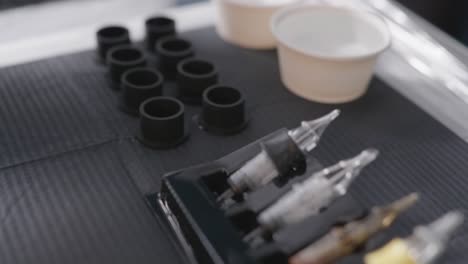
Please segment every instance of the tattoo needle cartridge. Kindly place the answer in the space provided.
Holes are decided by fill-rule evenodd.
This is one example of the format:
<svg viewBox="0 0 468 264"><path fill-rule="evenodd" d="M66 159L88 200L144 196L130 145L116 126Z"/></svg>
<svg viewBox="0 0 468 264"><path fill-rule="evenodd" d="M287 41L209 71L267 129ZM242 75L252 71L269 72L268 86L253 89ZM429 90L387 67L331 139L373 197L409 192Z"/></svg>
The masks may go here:
<svg viewBox="0 0 468 264"><path fill-rule="evenodd" d="M369 149L350 159L341 161L334 165L324 169L314 174L302 183L294 185L291 190L287 193L275 203L261 213L258 218L258 221L261 226L269 230L275 230L287 225L293 224L313 215L319 214L321 210L327 207L338 198L345 195L351 185L363 169L374 161L377 157L379 153L376 149Z"/></svg>
<svg viewBox="0 0 468 264"><path fill-rule="evenodd" d="M433 264L443 254L451 238L464 221L464 217L462 213L457 211L453 211L445 215L427 226L422 226L416 227L414 233L409 237L405 239L396 238L383 247L365 256L365 264Z"/></svg>
<svg viewBox="0 0 468 264"><path fill-rule="evenodd" d="M297 155L291 155L291 152L297 152L303 156L312 151L317 145L326 129L340 114L340 110L335 110L330 113L316 120L302 122L300 126L295 129L288 131L288 141L291 142L291 146L274 146L263 143L261 152L247 162L239 169L232 174L228 179L229 189L218 198L219 202L241 193L256 190L268 184L281 175L281 172L288 169L297 157ZM278 149L283 150L285 151L278 151Z"/></svg>
<svg viewBox="0 0 468 264"><path fill-rule="evenodd" d="M380 207L374 207L371 211L368 216L360 220L351 222L342 226L336 227L320 239L291 257L289 261L290 264L316 264L333 263L346 256L350 255L358 248L362 246L371 238L379 232L389 228L397 218L401 214L415 204L420 195L414 193L386 206Z"/></svg>

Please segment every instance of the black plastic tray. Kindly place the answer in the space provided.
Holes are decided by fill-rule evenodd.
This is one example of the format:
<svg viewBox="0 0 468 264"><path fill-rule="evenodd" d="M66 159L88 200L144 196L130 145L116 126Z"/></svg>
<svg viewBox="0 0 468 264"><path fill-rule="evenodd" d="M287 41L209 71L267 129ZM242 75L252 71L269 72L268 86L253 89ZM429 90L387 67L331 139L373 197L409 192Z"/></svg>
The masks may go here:
<svg viewBox="0 0 468 264"><path fill-rule="evenodd" d="M270 183L261 189L254 191L230 207L222 208L216 198L228 188L226 179L248 160L255 156L261 149L260 145L269 141L276 143L289 141L288 130L282 129L269 134L265 137L215 161L170 173L164 177L161 192L148 196L148 200L157 213L163 218L167 220L167 225L173 229L175 238L180 242L181 250L186 251L186 256L195 263L212 264L233 264L238 263L253 264L257 263L274 264L288 264L288 258L308 245L329 232L334 225L359 219L368 214L368 210L357 203L350 194L340 198L322 213L282 229L270 238L254 246L243 241L242 237L257 227L256 215L292 188L293 185L308 178L309 176L323 168L312 155L307 157L307 167L300 165L282 175L283 180Z"/></svg>

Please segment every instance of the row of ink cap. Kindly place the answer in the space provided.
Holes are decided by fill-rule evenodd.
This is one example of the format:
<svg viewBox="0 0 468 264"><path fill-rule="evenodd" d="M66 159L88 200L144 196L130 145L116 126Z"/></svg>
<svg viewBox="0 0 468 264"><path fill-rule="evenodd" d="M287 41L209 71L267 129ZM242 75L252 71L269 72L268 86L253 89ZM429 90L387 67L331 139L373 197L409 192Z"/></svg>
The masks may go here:
<svg viewBox="0 0 468 264"><path fill-rule="evenodd" d="M188 132L186 120L185 104L202 104L202 110L199 116L194 117L200 128L214 134L227 135L238 133L246 127L247 121L245 98L242 92L236 88L219 83L219 74L214 64L208 61L195 57L195 47L190 41L177 36L176 23L170 18L163 16L157 16L145 20L146 31L145 50L133 44L128 29L118 25L106 26L97 31L97 54L100 61L108 67L110 86L114 89L120 91L119 109L128 114L140 117L140 130L138 137L143 144L152 148L171 148L183 143L188 137ZM169 82L176 82L177 90L164 92L164 86Z"/></svg>
<svg viewBox="0 0 468 264"><path fill-rule="evenodd" d="M347 199L348 190L364 168L372 164L380 153L375 149L368 149L356 156L313 173L300 182L295 183L288 191L259 211L245 208L244 198L268 185L289 172L296 169L299 164L307 163L307 157L316 147L328 125L339 116L340 112L336 110L318 119L302 123L299 127L288 131L289 138L279 145L278 140L262 142L260 152L244 164L227 178L228 189L218 196L219 207L233 219L247 210L252 210L250 215L255 215L255 224L245 225L245 219L238 222L243 234L243 241L251 247L251 254L255 256L259 252L272 252L268 245L272 243L279 232L313 217L321 215L334 205L341 198ZM288 264L313 264L334 263L364 247L368 241L381 232L391 227L400 215L413 206L419 199L419 193L414 193L387 205L372 207L364 217L353 218L331 227L329 232L296 250L289 248ZM385 246L366 255L362 261L368 264L428 264L435 263L445 250L450 239L461 225L465 216L460 212L454 210L427 226L417 227L413 235L405 239L395 239ZM285 263L267 257L260 263ZM303 230L301 236L306 237L307 230ZM279 255L273 255L275 259Z"/></svg>

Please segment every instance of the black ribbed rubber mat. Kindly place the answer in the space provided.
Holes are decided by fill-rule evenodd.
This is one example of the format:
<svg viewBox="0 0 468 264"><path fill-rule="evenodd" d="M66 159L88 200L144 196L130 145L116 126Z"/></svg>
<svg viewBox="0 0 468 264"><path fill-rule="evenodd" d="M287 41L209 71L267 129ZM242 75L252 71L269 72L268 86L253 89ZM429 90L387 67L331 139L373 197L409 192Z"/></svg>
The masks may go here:
<svg viewBox="0 0 468 264"><path fill-rule="evenodd" d="M229 137L212 136L198 129L196 124L190 120L191 137L187 143L173 150L157 151L144 148L133 138L138 127L138 121L117 111L117 93L108 88L104 67L96 64L92 51L59 57L0 70L0 141L2 148L0 158L0 217L2 225L0 240L0 263L181 263L178 252L167 235L168 231L151 215L142 196L159 190L161 176L166 172L218 158L281 127L296 127L301 120L316 118L336 107L307 102L289 93L280 83L276 58L273 52L261 52L245 50L229 45L220 40L211 28L183 34L195 44L198 57L213 61L218 68L223 83L236 86L245 93L251 120L248 128L241 134ZM356 102L338 106L344 113L330 128L315 154L325 165L353 155L368 147L377 147L382 153L380 159L361 176L351 190L356 199L366 205L386 203L414 191L422 193L422 200L412 211L404 215L391 231L392 235L407 235L415 225L426 223L452 209L468 209L466 190L468 186L468 145L451 132L381 81L374 80L367 95ZM462 264L467 257L468 229L465 224L441 263ZM199 113L200 108L189 106L187 110L188 119ZM342 263L356 263L351 257ZM170 85L166 85L165 90L175 89Z"/></svg>
<svg viewBox="0 0 468 264"><path fill-rule="evenodd" d="M170 245L167 230L162 228L148 209L138 191L121 162L118 153L118 142L110 142L82 150L79 150L0 171L0 210L1 220L0 251L0 263L55 263L59 264L68 263L123 263L179 263L177 254Z"/></svg>

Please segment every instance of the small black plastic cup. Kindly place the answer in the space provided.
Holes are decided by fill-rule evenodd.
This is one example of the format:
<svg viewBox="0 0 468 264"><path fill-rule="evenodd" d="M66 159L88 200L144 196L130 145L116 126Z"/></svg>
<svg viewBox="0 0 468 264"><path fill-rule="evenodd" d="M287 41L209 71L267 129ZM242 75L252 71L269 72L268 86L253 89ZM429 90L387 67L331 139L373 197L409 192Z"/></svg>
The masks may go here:
<svg viewBox="0 0 468 264"><path fill-rule="evenodd" d="M141 103L147 99L150 98L162 95L162 90L164 82L164 79L161 73L156 70L148 68L137 68L126 71L123 75L121 83L122 91L119 108L124 112L133 115L138 115Z"/></svg>
<svg viewBox="0 0 468 264"><path fill-rule="evenodd" d="M153 97L143 102L140 106L140 134L138 138L142 144L151 148L162 149L172 148L182 143L187 139L188 135L185 128L185 109L183 103L176 99L169 97Z"/></svg>
<svg viewBox="0 0 468 264"><path fill-rule="evenodd" d="M114 47L122 45L127 45L131 43L130 36L128 29L124 27L116 25L111 26L107 26L102 28L98 30L96 34L97 42L97 54L102 63L106 63L106 58L108 51Z"/></svg>
<svg viewBox="0 0 468 264"><path fill-rule="evenodd" d="M247 120L245 110L245 100L241 92L238 90L228 86L216 85L207 89L203 94L203 107L201 116L199 118L199 123L203 129L215 134L226 135L238 133L244 129L248 123Z"/></svg>
<svg viewBox="0 0 468 264"><path fill-rule="evenodd" d="M218 82L218 73L214 65L210 62L198 59L193 58L189 58L180 62L177 68L177 83L179 90L179 97L183 102L190 103L196 103L200 104L202 101L202 96L204 91L208 88L214 85Z"/></svg>
<svg viewBox="0 0 468 264"><path fill-rule="evenodd" d="M159 56L160 62L160 70L162 71L166 78L174 79L176 75L178 63L187 58L194 56L194 50L191 42L187 40L180 38L172 36L168 36L163 38L157 42L156 47L156 52Z"/></svg>
<svg viewBox="0 0 468 264"><path fill-rule="evenodd" d="M167 36L172 36L176 35L176 25L174 20L170 18L163 16L156 16L147 19L145 23L146 31L146 49L152 52L155 52L156 42L160 39Z"/></svg>
<svg viewBox="0 0 468 264"><path fill-rule="evenodd" d="M127 45L125 46L118 46L113 48L108 52L107 57L107 61L109 69L110 76L112 83L112 87L117 90L120 89L120 84L123 74L127 71L134 68L145 67L147 63L146 58L144 54L140 49Z"/></svg>

